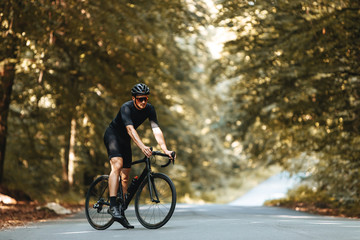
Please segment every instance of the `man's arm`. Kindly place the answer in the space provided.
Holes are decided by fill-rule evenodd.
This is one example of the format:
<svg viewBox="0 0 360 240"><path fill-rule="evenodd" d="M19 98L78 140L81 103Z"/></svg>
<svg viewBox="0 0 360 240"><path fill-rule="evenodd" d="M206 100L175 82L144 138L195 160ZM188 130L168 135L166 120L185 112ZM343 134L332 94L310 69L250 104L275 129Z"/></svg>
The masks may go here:
<svg viewBox="0 0 360 240"><path fill-rule="evenodd" d="M163 134L160 128L158 127L154 127L156 128L152 128L153 133L156 140L165 154L167 154L171 159L172 157L171 155L172 151L169 151L167 148Z"/></svg>
<svg viewBox="0 0 360 240"><path fill-rule="evenodd" d="M147 157L149 157L153 154L152 153L151 149L144 144L141 140L137 132L133 126L134 125L127 125L126 128L129 135L135 143Z"/></svg>

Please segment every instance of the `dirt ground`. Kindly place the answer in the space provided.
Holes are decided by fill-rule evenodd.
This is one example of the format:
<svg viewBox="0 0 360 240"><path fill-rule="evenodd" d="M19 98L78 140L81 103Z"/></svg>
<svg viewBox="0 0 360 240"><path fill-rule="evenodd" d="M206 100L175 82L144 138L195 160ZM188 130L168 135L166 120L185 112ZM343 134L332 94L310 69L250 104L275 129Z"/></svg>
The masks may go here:
<svg viewBox="0 0 360 240"><path fill-rule="evenodd" d="M0 230L13 227L20 226L24 226L30 222L45 221L51 219L61 218L67 215L58 215L53 211L43 207L35 202L19 202L16 204L4 204L0 203ZM68 205L64 208L71 210L72 214L83 210L83 206L77 205Z"/></svg>

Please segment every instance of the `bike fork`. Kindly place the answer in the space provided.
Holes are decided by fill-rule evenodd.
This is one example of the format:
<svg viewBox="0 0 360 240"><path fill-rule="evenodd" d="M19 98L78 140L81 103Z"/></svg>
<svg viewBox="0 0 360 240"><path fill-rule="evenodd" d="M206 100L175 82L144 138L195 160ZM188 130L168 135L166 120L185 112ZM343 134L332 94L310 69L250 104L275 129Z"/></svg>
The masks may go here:
<svg viewBox="0 0 360 240"><path fill-rule="evenodd" d="M148 183L150 195L151 200L156 203L160 203L158 195L155 184L154 183L154 179L151 174L149 174L148 179ZM155 199L154 197L153 195L155 195Z"/></svg>

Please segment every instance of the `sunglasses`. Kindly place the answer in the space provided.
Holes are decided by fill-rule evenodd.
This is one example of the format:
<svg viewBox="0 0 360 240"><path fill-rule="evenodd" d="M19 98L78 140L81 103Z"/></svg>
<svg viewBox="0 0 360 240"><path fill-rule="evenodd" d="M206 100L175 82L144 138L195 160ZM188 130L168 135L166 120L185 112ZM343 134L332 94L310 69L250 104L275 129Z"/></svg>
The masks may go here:
<svg viewBox="0 0 360 240"><path fill-rule="evenodd" d="M140 102L147 102L148 101L148 97L139 97L141 98L136 98L136 100L138 100Z"/></svg>

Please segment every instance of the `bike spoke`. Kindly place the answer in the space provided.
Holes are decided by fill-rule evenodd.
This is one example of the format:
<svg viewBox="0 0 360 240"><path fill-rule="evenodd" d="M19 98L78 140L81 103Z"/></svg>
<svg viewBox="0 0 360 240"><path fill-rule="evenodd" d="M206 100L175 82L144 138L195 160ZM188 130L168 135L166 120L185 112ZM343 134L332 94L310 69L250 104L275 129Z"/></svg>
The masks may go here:
<svg viewBox="0 0 360 240"><path fill-rule="evenodd" d="M166 175L160 174L154 174L152 179L150 182L147 178L140 188L139 192L137 195L135 203L135 208L137 216L141 224L148 228L158 228L164 225L170 218L174 210L176 201L176 196L174 187L170 179ZM153 186L149 187L149 182ZM151 192L149 191L151 188Z"/></svg>
<svg viewBox="0 0 360 240"><path fill-rule="evenodd" d="M108 184L108 180L107 176L105 177L100 177L94 181L89 190L86 200L86 215L90 225L99 230L105 229L110 226L113 222L111 215L107 211L109 207L109 197Z"/></svg>

